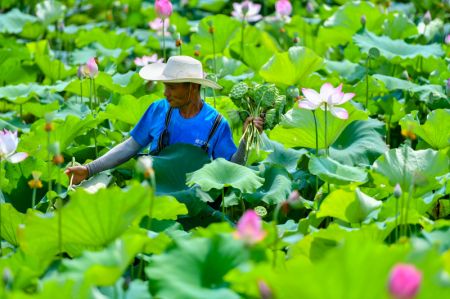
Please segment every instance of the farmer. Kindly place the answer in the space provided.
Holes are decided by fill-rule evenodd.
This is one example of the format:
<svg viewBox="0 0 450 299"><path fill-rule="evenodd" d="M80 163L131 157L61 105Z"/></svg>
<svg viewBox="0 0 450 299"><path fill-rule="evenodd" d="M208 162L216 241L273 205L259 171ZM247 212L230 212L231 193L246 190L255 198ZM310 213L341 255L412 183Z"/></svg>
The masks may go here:
<svg viewBox="0 0 450 299"><path fill-rule="evenodd" d="M103 156L85 165L70 167L65 171L68 176L73 175L73 183L77 184L89 177L102 171L118 166L133 157L140 151L150 145L150 155L158 155L161 150L170 145L178 143L186 143L200 147L213 159L221 157L239 164L245 164L245 141L241 141L238 149L233 142L231 130L226 120L213 108L202 100L200 96L201 85L215 89L223 88L213 81L203 78L202 64L196 59L186 56L171 56L167 63L156 63L147 65L140 70L139 75L146 80L163 82L165 87L164 99L152 103L137 124L132 130L128 139L113 148ZM264 122L262 118L254 118L248 117L244 124L244 129L252 121L261 133Z"/></svg>

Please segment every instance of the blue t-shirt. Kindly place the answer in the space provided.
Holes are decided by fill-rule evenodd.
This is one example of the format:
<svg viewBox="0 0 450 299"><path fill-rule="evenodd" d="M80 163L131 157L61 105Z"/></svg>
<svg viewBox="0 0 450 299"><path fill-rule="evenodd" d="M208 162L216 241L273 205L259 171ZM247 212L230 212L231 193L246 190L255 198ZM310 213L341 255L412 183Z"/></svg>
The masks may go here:
<svg viewBox="0 0 450 299"><path fill-rule="evenodd" d="M208 104L204 103L199 113L195 116L191 118L183 118L178 108L173 109L168 129L169 135L169 145L177 143L186 143L201 147L207 140L208 136L218 112ZM150 106L130 133L134 140L143 147L150 145L150 151L156 150L160 134L164 131L165 125L165 119L170 106L166 99L162 99L151 104ZM208 154L214 159L221 157L230 160L232 155L236 152L237 148L233 141L231 130L225 118L222 119L216 131L209 142Z"/></svg>

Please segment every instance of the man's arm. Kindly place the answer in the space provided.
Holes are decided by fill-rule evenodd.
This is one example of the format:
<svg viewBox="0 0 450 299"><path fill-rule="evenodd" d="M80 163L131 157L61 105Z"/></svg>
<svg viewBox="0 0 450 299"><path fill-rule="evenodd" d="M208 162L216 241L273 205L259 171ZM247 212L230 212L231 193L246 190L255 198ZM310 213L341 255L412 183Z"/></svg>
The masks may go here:
<svg viewBox="0 0 450 299"><path fill-rule="evenodd" d="M142 146L138 143L131 137L114 147L103 156L83 166L76 166L67 168L65 172L69 177L73 174L73 183L77 184L89 177L95 174L105 170L113 168L127 161L138 153Z"/></svg>

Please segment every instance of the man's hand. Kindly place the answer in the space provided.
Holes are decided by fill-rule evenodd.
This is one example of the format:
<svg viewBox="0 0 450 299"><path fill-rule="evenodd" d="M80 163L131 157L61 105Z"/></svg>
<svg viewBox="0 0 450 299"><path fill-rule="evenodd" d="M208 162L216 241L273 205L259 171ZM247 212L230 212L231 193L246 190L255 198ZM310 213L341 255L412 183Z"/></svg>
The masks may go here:
<svg viewBox="0 0 450 299"><path fill-rule="evenodd" d="M248 117L247 117L243 125L243 129L244 133L247 127L250 123L253 123L256 128L258 129L259 133L262 133L264 124L264 118L262 117L254 117L250 116Z"/></svg>
<svg viewBox="0 0 450 299"><path fill-rule="evenodd" d="M66 176L67 174L70 180L73 175L72 183L76 185L78 184L87 178L89 174L88 170L86 166L72 166L74 167L69 167L65 170Z"/></svg>

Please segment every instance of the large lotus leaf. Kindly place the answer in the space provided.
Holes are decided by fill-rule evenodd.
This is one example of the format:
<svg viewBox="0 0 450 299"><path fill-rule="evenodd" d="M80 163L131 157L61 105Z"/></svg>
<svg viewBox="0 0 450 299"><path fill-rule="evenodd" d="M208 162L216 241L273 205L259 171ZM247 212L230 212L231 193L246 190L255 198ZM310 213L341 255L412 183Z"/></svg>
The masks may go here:
<svg viewBox="0 0 450 299"><path fill-rule="evenodd" d="M52 0L46 0L41 2L36 5L36 16L46 25L53 23L61 19L64 19L64 13L66 8L61 2Z"/></svg>
<svg viewBox="0 0 450 299"><path fill-rule="evenodd" d="M13 279L12 282L12 289L23 289L30 286L30 283L43 275L52 261L54 257L35 256L24 253L21 249L17 249L12 255L5 258L0 259L0 270L3 274L6 267L11 271Z"/></svg>
<svg viewBox="0 0 450 299"><path fill-rule="evenodd" d="M383 184L392 188L398 183L404 192L408 191L410 186L414 182L416 185L414 196L419 196L435 189L439 188L440 184L435 178L449 172L449 159L445 153L441 151L438 152L430 149L415 151L409 147L406 147L406 154L407 158L405 162L405 147L400 148L392 149L376 160L373 166L375 173L372 175L380 174L384 177L377 178L380 185Z"/></svg>
<svg viewBox="0 0 450 299"><path fill-rule="evenodd" d="M268 82L274 83L279 86L285 88L292 85L296 86L301 85L306 78L321 67L323 63L323 59L308 48L295 46L297 47L292 47L286 52L278 53L274 54L267 63L263 65L259 73L264 80Z"/></svg>
<svg viewBox="0 0 450 299"><path fill-rule="evenodd" d="M239 21L228 16L222 15L216 15L212 16L208 16L204 18L200 21L199 26L198 32L192 35L190 44L195 45L201 45L201 52L206 55L213 53L212 40L211 34L209 32L209 27L208 22L212 22L215 29L214 36L215 45L215 49L216 53L222 53L228 46L233 37L237 32L241 25Z"/></svg>
<svg viewBox="0 0 450 299"><path fill-rule="evenodd" d="M283 167L275 166L266 166L266 169L264 171L264 177L265 181L263 186L254 192L243 196L247 201L252 202L262 201L270 205L277 204L287 199L292 189L291 186L292 182L287 171Z"/></svg>
<svg viewBox="0 0 450 299"><path fill-rule="evenodd" d="M182 203L178 202L174 197L170 196L157 196L153 204L153 208L152 217L159 220L176 220L178 215L184 215L188 213L186 206Z"/></svg>
<svg viewBox="0 0 450 299"><path fill-rule="evenodd" d="M384 21L383 28L384 34L392 39L404 39L418 34L418 30L417 27L412 20L409 19L406 15L402 13L398 14L394 13L395 14L389 14L388 18Z"/></svg>
<svg viewBox="0 0 450 299"><path fill-rule="evenodd" d="M283 144L287 147L302 147L315 148L316 144L316 138L314 116L311 110L301 109L295 106L295 107L287 112L281 123L274 128L270 133L270 138ZM349 112L349 118L346 120L339 119L333 116L327 111L327 144L329 145L333 144L348 125L355 120L364 120L368 118L366 112L359 110L350 103L347 103L341 106ZM318 131L318 146L321 149L326 147L324 138L325 118L325 112L319 109L315 113L317 121Z"/></svg>
<svg viewBox="0 0 450 299"><path fill-rule="evenodd" d="M402 119L399 123L404 130L412 130L415 134L421 138L433 148L438 150L443 149L450 146L450 109L438 109L431 112L427 115L427 119L425 123L421 125L416 112L416 113L409 114Z"/></svg>
<svg viewBox="0 0 450 299"><path fill-rule="evenodd" d="M430 95L437 97L446 99L448 97L444 93L442 86L429 84L425 85L418 85L408 81L389 76L378 74L376 74L371 77L382 82L383 82L385 87L390 91L399 89L419 94L421 99L427 101Z"/></svg>
<svg viewBox="0 0 450 299"><path fill-rule="evenodd" d="M264 161L265 162L270 164L274 164L282 166L289 172L293 172L297 169L297 165L299 160L303 155L307 153L307 149L302 149L298 150L290 148L286 149L282 144L275 141L269 140L271 148L269 149L263 149L271 151L271 152Z"/></svg>
<svg viewBox="0 0 450 299"><path fill-rule="evenodd" d="M334 142L330 148L330 156L335 160L347 165L372 165L374 161L388 149L384 141L382 133L384 129L384 123L374 119L369 119L364 121L356 121L347 126L338 139Z"/></svg>
<svg viewBox="0 0 450 299"><path fill-rule="evenodd" d="M250 193L255 191L255 190L263 185L264 179L258 176L256 172L246 167L228 161L222 158L218 158L194 172L187 174L187 183L190 187L196 184L200 186L202 190L207 191L214 189L220 190L226 187L230 186L241 191L243 193Z"/></svg>
<svg viewBox="0 0 450 299"><path fill-rule="evenodd" d="M97 126L105 119L100 117L94 118L90 115L83 119L77 117L69 114L65 120L54 120L53 122L54 129L50 135L50 143L59 142L60 151L64 152L74 141L75 138L84 134L89 130ZM47 159L47 148L48 144L47 137L47 133L44 129L45 123L45 119L41 119L33 124L29 133L21 136L20 149L24 150L34 157L45 160Z"/></svg>
<svg viewBox="0 0 450 299"><path fill-rule="evenodd" d="M15 103L21 104L27 101L32 97L36 96L40 97L44 97L48 93L60 92L64 90L68 84L67 82L59 82L54 85L42 85L34 83L22 84L0 87L0 98L3 98Z"/></svg>
<svg viewBox="0 0 450 299"><path fill-rule="evenodd" d="M223 278L230 270L236 267L247 259L247 252L244 247L244 244L236 240L229 236L221 235L217 235L211 238L201 238L190 240L179 240L177 246L165 254L153 256L145 271L149 279L152 293L161 298L186 299L228 299L240 298L240 296L228 288Z"/></svg>
<svg viewBox="0 0 450 299"><path fill-rule="evenodd" d="M439 44L421 45L416 45L408 44L402 40L393 40L386 36L378 36L368 31L364 31L363 33L355 35L353 38L356 44L357 44L366 52L367 52L374 47L378 49L381 55L390 60L396 61L416 58L418 56L426 57L443 56L444 53Z"/></svg>
<svg viewBox="0 0 450 299"><path fill-rule="evenodd" d="M351 40L353 35L362 28L360 20L363 15L366 17L366 27L370 30L378 32L380 31L384 16L378 8L373 3L362 1L348 1L345 5L341 6L332 16L325 21L324 26L320 26L317 43L318 47L324 47L323 44L328 45L334 45L345 44Z"/></svg>
<svg viewBox="0 0 450 299"><path fill-rule="evenodd" d="M94 42L98 42L103 46L108 49L121 49L126 50L133 46L137 45L139 43L136 39L125 32L118 33L114 31L105 30L100 28L95 28L93 29L79 32L75 40L77 47L80 48L85 46Z"/></svg>
<svg viewBox="0 0 450 299"><path fill-rule="evenodd" d="M121 74L116 74L112 76L101 71L95 79L96 90L101 86L112 92L122 94L133 94L138 88L142 86L143 81L138 74L132 71L127 72L129 73ZM88 97L90 89L90 80L84 79L81 84L82 88L80 85L80 79L75 79L71 81L65 89L67 91L79 95L83 94L84 97Z"/></svg>
<svg viewBox="0 0 450 299"><path fill-rule="evenodd" d="M35 70L31 70L28 66L23 66L21 60L15 57L11 57L13 58L8 59L2 63L0 63L0 67L2 71L0 74L0 82L4 82L6 86L7 85L15 85L17 84L36 81L37 73ZM15 55L10 55L13 56Z"/></svg>
<svg viewBox="0 0 450 299"><path fill-rule="evenodd" d="M375 199L365 194L358 189L350 191L339 189L328 195L321 204L318 212L317 213L317 217L325 217L329 216L337 218L350 223L361 223L375 218L375 212L381 208L382 202Z"/></svg>
<svg viewBox="0 0 450 299"><path fill-rule="evenodd" d="M162 150L158 156L153 157L153 167L155 171L157 193L168 193L175 192L187 189L186 182L186 174L197 170L211 161L211 160L202 149L193 145L185 144L176 144L167 147Z"/></svg>
<svg viewBox="0 0 450 299"><path fill-rule="evenodd" d="M75 67L71 67L66 65L61 61L56 59L53 59L46 55L36 55L35 58L36 63L48 79L49 77L52 81L61 80L67 78L67 77L75 75L77 71Z"/></svg>
<svg viewBox="0 0 450 299"><path fill-rule="evenodd" d="M326 182L335 184L342 185L348 184L352 182L362 183L366 182L368 178L367 173L364 169L350 166L342 164L328 157L315 157L315 156L310 159L308 167L310 172L315 175L319 176L322 180Z"/></svg>
<svg viewBox="0 0 450 299"><path fill-rule="evenodd" d="M138 185L135 185L126 192L117 187L102 189L92 195L79 188L72 196L70 202L62 208L59 212L43 214L37 213L28 213L25 223L25 228L20 233L19 242L22 249L29 254L48 256L52 256L59 251L58 222L61 221L62 243L62 250L72 255L79 255L83 249L97 249L107 245L126 231L133 222L148 213L150 198L148 189Z"/></svg>
<svg viewBox="0 0 450 299"><path fill-rule="evenodd" d="M114 286L101 288L100 291L108 298L133 299L151 299L152 297L148 289L148 281L143 281L139 279L133 279L130 283L122 277L117 280ZM124 289L125 284L127 287L127 289Z"/></svg>
<svg viewBox="0 0 450 299"><path fill-rule="evenodd" d="M96 252L88 251L83 252L82 256L71 260L67 259L62 262L61 276L74 279L83 279L90 284L98 286L104 286L113 285L121 276L130 263L137 254L142 251L147 241L151 239L145 235L137 234L130 234L116 240L104 249Z"/></svg>
<svg viewBox="0 0 450 299"><path fill-rule="evenodd" d="M2 217L1 220L1 237L8 242L17 247L19 243L17 237L17 230L20 224L24 224L25 215L17 211L11 204L7 203L1 203L0 205Z"/></svg>
<svg viewBox="0 0 450 299"><path fill-rule="evenodd" d="M23 28L28 22L32 23L36 22L37 18L31 15L26 14L22 13L19 9L16 8L6 13L2 13L0 17L0 33L8 33L17 34L21 32Z"/></svg>
<svg viewBox="0 0 450 299"><path fill-rule="evenodd" d="M326 69L331 73L335 72L339 74L339 76L343 78L349 82L353 82L361 80L365 75L365 68L359 65L348 60L339 61L335 61L327 60L325 64Z"/></svg>
<svg viewBox="0 0 450 299"><path fill-rule="evenodd" d="M119 102L115 105L108 105L106 109L106 113L109 117L109 119L114 120L114 119L119 120L128 124L133 125L137 123L150 105L160 97L157 95L153 95L144 96L138 99L131 95L124 95L120 97Z"/></svg>

